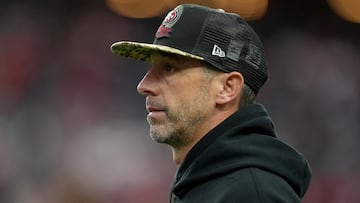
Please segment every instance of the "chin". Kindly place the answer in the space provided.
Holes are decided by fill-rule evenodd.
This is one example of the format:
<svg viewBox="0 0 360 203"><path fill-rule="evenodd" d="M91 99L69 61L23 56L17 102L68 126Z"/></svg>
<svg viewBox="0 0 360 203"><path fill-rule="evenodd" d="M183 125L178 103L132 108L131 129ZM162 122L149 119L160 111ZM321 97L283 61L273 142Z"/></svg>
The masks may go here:
<svg viewBox="0 0 360 203"><path fill-rule="evenodd" d="M151 127L150 131L150 135L153 141L160 143L166 143L167 137L166 135L158 130L154 129L154 127Z"/></svg>

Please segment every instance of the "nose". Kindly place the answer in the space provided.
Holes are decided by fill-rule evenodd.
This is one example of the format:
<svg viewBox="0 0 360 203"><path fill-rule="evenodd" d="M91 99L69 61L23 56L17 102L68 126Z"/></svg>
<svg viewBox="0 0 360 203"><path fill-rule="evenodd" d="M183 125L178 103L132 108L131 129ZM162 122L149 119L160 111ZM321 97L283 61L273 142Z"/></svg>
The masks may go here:
<svg viewBox="0 0 360 203"><path fill-rule="evenodd" d="M150 68L146 74L144 76L137 86L137 90L139 94L147 96L150 95L155 95L156 93L155 85L156 77L157 77L152 68Z"/></svg>

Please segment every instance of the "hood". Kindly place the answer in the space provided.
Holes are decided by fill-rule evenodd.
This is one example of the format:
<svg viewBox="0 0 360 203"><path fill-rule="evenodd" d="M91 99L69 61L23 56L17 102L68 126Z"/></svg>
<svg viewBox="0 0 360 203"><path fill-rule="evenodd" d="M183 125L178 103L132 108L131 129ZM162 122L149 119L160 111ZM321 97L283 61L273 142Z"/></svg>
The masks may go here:
<svg viewBox="0 0 360 203"><path fill-rule="evenodd" d="M310 168L304 157L293 148L277 139L275 133L272 121L263 106L259 104L250 104L232 115L212 130L197 143L187 155L178 169L172 188L172 192L176 195L180 195L186 192L192 188L209 180L244 168L253 167L259 168L270 172L276 174L286 180L296 193L302 198L309 185L311 176Z"/></svg>

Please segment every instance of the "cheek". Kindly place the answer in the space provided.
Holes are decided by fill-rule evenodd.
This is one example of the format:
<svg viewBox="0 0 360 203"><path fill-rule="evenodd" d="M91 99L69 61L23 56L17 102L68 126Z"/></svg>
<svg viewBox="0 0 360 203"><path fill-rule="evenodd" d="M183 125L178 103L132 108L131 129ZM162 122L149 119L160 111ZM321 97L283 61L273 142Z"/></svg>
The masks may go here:
<svg viewBox="0 0 360 203"><path fill-rule="evenodd" d="M189 89L188 91L178 95L178 99L176 101L176 105L180 108L179 111L182 111L181 109L185 109L183 111L187 111L187 113L203 114L200 112L205 112L210 111L213 106L215 106L215 102L208 87L209 86L201 86L203 87Z"/></svg>
<svg viewBox="0 0 360 203"><path fill-rule="evenodd" d="M181 109L176 108L185 108L188 110L201 107L208 108L208 105L215 105L214 95L216 95L212 89L210 83L206 79L202 78L198 78L195 80L177 80L175 84L167 84L169 85L166 92L164 92L164 99L169 109L172 109L174 111L181 111Z"/></svg>
<svg viewBox="0 0 360 203"><path fill-rule="evenodd" d="M200 90L196 88L186 88L173 92L172 96L169 98L174 105L179 106L186 104L192 103L196 100L198 100L198 97L202 94Z"/></svg>

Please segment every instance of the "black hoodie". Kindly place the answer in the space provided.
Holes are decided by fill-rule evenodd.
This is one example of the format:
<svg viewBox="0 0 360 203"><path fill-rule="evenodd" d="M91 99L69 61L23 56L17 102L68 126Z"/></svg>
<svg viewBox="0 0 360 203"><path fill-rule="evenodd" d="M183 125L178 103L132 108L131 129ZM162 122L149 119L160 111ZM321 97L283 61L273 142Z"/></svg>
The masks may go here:
<svg viewBox="0 0 360 203"><path fill-rule="evenodd" d="M301 154L288 145L276 138L274 127L271 119L263 106L259 104L252 104L242 108L213 129L196 144L187 155L178 169L176 176L171 189L170 202L175 203L290 203L296 203L300 202L309 185L311 177L311 172L308 164Z"/></svg>

